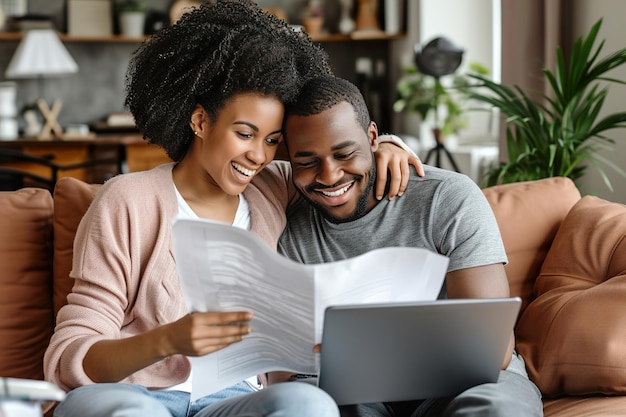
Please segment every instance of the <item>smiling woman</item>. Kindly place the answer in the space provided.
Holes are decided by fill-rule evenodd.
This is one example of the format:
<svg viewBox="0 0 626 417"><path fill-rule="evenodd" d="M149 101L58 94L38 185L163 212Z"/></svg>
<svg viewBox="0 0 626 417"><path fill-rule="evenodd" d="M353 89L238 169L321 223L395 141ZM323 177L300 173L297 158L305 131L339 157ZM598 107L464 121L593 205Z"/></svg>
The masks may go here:
<svg viewBox="0 0 626 417"><path fill-rule="evenodd" d="M271 163L282 137L284 103L291 101L309 78L331 73L325 52L308 38L294 31L283 21L259 9L252 0L222 0L213 5L207 3L184 14L174 25L167 27L142 44L132 58L127 72L126 101L138 127L150 141L165 149L174 162L146 171L120 175L102 185L81 222L76 234L72 273L74 286L58 316L57 326L45 356L45 376L66 390L73 390L57 409L58 415L87 417L109 415L132 408L137 416L203 416L254 414L260 409L271 415L295 415L303 417L338 417L338 408L329 396L313 385L297 383L272 386L260 391L246 381L191 402L191 366L187 356L204 356L237 342L250 333L251 311L189 313L179 284L175 260L171 254L172 224L176 218L200 218L225 222L258 234L273 250L285 225L286 203L295 200L288 163Z"/></svg>
<svg viewBox="0 0 626 417"><path fill-rule="evenodd" d="M305 416L338 416L337 406L323 391L307 384L291 384L256 392L246 381L194 402L190 401L191 382L189 356L205 355L238 341L250 332L251 312L215 312L188 314L170 250L172 221L177 217L201 217L225 222L256 232L274 247L283 225L286 186L279 187L281 205L269 200L273 188L261 180L251 183L272 159L282 136L281 128L285 102L291 100L308 77L330 72L325 53L309 40L291 30L287 24L259 9L253 2L224 0L215 5L205 4L183 15L177 23L160 31L139 47L130 63L127 75L127 105L144 135L163 148L175 162L147 171L116 176L100 189L77 231L72 276L76 282L67 304L58 314L58 324L45 356L45 375L70 393L56 410L64 415L91 416L109 415L132 404L138 415L167 416L201 412L203 417L226 412L234 407Z"/></svg>

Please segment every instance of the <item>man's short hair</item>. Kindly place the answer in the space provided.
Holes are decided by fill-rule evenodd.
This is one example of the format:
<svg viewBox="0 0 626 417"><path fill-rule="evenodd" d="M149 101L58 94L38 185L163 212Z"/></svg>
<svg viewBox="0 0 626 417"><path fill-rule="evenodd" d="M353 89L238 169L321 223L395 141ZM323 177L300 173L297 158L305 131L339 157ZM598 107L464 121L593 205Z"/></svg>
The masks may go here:
<svg viewBox="0 0 626 417"><path fill-rule="evenodd" d="M318 114L333 107L342 102L347 102L354 108L357 123L367 132L368 127L371 120L368 109L363 96L358 88L353 84L347 80L330 75L328 76L321 76L310 80L305 84L294 103L289 103L286 108L285 119L292 115L301 116L310 116Z"/></svg>

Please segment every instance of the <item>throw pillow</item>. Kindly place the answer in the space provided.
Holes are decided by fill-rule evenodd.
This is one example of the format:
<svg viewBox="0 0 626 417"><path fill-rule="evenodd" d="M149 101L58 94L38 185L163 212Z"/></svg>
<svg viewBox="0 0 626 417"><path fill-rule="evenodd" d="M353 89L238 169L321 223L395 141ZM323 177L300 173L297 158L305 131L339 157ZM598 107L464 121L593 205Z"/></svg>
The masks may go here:
<svg viewBox="0 0 626 417"><path fill-rule="evenodd" d="M35 188L26 188L15 191L0 193L0 283L0 365L0 376L33 379L43 379L43 357L54 327L51 295L52 287L52 198L48 190Z"/></svg>
<svg viewBox="0 0 626 417"><path fill-rule="evenodd" d="M101 184L89 184L78 179L70 177L63 177L57 181L54 193L54 268L54 305L55 317L61 307L67 303L67 294L72 290L73 282L69 277L72 265L73 247L74 237L81 219L88 208Z"/></svg>
<svg viewBox="0 0 626 417"><path fill-rule="evenodd" d="M531 379L536 383L544 395L626 394L626 342L626 315L624 311L626 299L626 206L602 200L596 197L586 196L577 203L568 214L559 229L535 284L536 299L527 307L520 319L516 329L518 351L524 356Z"/></svg>

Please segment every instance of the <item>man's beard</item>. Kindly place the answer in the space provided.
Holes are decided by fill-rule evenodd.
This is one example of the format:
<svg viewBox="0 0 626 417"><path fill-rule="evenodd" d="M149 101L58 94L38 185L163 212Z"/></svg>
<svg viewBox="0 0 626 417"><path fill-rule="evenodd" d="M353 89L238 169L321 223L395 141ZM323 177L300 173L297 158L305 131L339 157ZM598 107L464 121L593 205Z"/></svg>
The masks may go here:
<svg viewBox="0 0 626 417"><path fill-rule="evenodd" d="M374 188L376 180L376 165L374 162L370 171L370 176L367 184L359 199L354 212L349 216L345 218L336 218L322 205L312 200L306 195L302 193L301 194L305 199L329 221L336 224L351 222L364 216L367 212L367 208L368 200Z"/></svg>

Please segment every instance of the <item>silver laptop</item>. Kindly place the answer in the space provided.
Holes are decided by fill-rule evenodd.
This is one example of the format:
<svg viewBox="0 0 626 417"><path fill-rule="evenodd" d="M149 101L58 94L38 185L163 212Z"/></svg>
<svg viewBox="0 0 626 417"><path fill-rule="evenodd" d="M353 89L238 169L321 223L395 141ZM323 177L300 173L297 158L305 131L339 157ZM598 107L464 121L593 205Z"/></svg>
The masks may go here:
<svg viewBox="0 0 626 417"><path fill-rule="evenodd" d="M461 299L403 304L387 304L336 306L327 308L325 312L318 386L332 396L339 405L394 401L415 400L456 395L473 386L497 380L521 304L520 297L491 299Z"/></svg>

